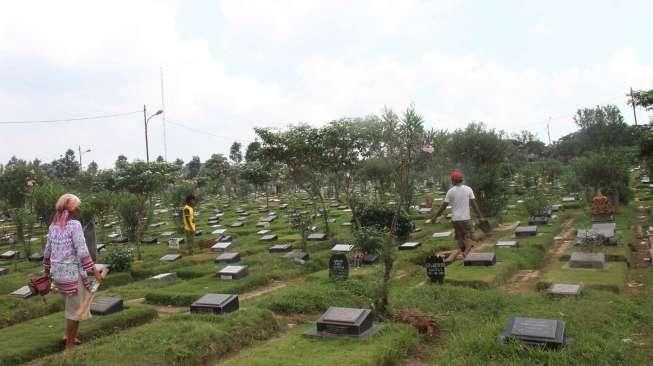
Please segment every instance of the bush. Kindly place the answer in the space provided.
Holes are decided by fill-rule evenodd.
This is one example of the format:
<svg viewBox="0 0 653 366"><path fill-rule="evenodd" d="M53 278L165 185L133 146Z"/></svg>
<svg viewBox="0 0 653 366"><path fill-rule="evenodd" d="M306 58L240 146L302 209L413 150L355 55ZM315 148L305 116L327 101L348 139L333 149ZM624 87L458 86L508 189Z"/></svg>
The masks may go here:
<svg viewBox="0 0 653 366"><path fill-rule="evenodd" d="M111 270L115 272L126 272L131 270L132 263L134 259L134 249L123 246L112 247L106 256L107 265L108 263L111 267Z"/></svg>
<svg viewBox="0 0 653 366"><path fill-rule="evenodd" d="M373 226L371 227L363 227L358 230L354 230L353 233L354 244L362 251L369 254L378 254L381 250L382 244L385 239L384 231L379 230L377 227Z"/></svg>
<svg viewBox="0 0 653 366"><path fill-rule="evenodd" d="M607 196L611 197L614 202L628 203L631 197L631 193L628 185L630 176L629 165L629 160L624 151L614 150L609 150L595 153L591 153L576 160L573 165L573 171L577 177L579 185L585 188L585 197L589 203L591 197L600 191Z"/></svg>
<svg viewBox="0 0 653 366"><path fill-rule="evenodd" d="M368 227L377 229L378 230L391 230L393 221L395 214L395 209L392 207L374 204L368 205L362 203L358 209L361 226L364 228ZM414 223L410 221L409 216L402 209L399 214L396 231L397 232L392 233L401 239L406 239L413 230L414 228Z"/></svg>
<svg viewBox="0 0 653 366"><path fill-rule="evenodd" d="M542 192L538 189L533 189L530 194L528 194L524 201L525 206L527 211L530 216L543 216L546 210L549 205L548 201Z"/></svg>

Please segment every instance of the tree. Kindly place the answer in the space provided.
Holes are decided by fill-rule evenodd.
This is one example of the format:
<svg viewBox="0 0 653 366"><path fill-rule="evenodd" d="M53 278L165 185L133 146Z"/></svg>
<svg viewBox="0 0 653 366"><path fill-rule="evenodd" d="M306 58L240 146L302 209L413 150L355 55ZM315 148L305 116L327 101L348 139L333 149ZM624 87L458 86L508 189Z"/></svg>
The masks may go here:
<svg viewBox="0 0 653 366"><path fill-rule="evenodd" d="M29 188L28 182L35 177L34 169L24 160L17 159L16 157L12 157L4 168L4 172L0 178L0 198L6 201L10 205L15 208L19 208L24 207Z"/></svg>
<svg viewBox="0 0 653 366"><path fill-rule="evenodd" d="M241 175L244 180L251 184L255 187L257 193L262 190L264 192L266 199L266 207L269 207L267 185L272 179L272 175L268 167L261 162L256 160L254 161L250 161L244 164L241 169Z"/></svg>
<svg viewBox="0 0 653 366"><path fill-rule="evenodd" d="M132 195L121 195L118 200L119 210L125 224L125 228L131 236L130 239L135 240L137 251L137 259L142 260L140 247L141 245L140 241L145 227L145 217L147 217L148 207L148 203L153 194L160 191L166 186L173 181L172 173L177 170L174 166L167 163L147 163L138 161L127 165L122 169L116 172L115 184L117 188L127 192ZM136 215L135 218L131 215ZM130 210L135 212L128 212Z"/></svg>
<svg viewBox="0 0 653 366"><path fill-rule="evenodd" d="M237 164L239 164L242 162L243 158L241 150L242 145L238 142L235 142L231 145L230 150L229 157L231 161Z"/></svg>
<svg viewBox="0 0 653 366"><path fill-rule="evenodd" d="M198 184L202 187L208 187L208 191L212 193L218 193L221 187L225 193L228 193L227 180L230 165L227 159L222 154L213 154L202 166L200 170Z"/></svg>
<svg viewBox="0 0 653 366"><path fill-rule="evenodd" d="M628 157L624 151L614 150L607 150L599 152L593 152L577 159L573 165L573 170L581 187L585 189L585 196L588 200L600 191L605 195L612 198L612 202L616 204L617 202L628 203L631 195L628 184L630 177L630 162Z"/></svg>
<svg viewBox="0 0 653 366"><path fill-rule="evenodd" d="M653 110L653 89L648 90L638 90L633 92L631 97L629 101L631 105L632 104L645 108L650 111Z"/></svg>
<svg viewBox="0 0 653 366"><path fill-rule="evenodd" d="M192 179L197 177L201 168L201 162L199 156L193 156L191 160L186 165L184 170L184 174L186 179Z"/></svg>
<svg viewBox="0 0 653 366"><path fill-rule="evenodd" d="M249 162L261 159L260 158L260 152L261 146L260 142L256 141L250 143L247 147L245 155L245 159L248 163Z"/></svg>
<svg viewBox="0 0 653 366"><path fill-rule="evenodd" d="M159 155L158 157L157 155L156 162L160 163L165 162L165 158L164 160L163 156Z"/></svg>
<svg viewBox="0 0 653 366"><path fill-rule="evenodd" d="M174 161L174 165L180 170L183 170L184 162L182 159L178 158Z"/></svg>
<svg viewBox="0 0 653 366"><path fill-rule="evenodd" d="M52 177L58 179L62 182L66 183L70 183L79 175L80 169L79 161L76 159L74 150L68 149L63 156L59 159L55 160L51 163L52 173Z"/></svg>
<svg viewBox="0 0 653 366"><path fill-rule="evenodd" d="M88 165L86 172L87 173L94 176L95 175L97 174L98 170L98 165L95 161L91 161Z"/></svg>
<svg viewBox="0 0 653 366"><path fill-rule="evenodd" d="M127 157L123 155L119 155L115 163L115 169L116 171L124 169L128 164L128 162Z"/></svg>
<svg viewBox="0 0 653 366"><path fill-rule="evenodd" d="M56 182L52 181L44 184L35 185L31 192L31 201L33 210L42 223L49 225L52 221L55 211L55 205L59 197L65 193L64 188Z"/></svg>

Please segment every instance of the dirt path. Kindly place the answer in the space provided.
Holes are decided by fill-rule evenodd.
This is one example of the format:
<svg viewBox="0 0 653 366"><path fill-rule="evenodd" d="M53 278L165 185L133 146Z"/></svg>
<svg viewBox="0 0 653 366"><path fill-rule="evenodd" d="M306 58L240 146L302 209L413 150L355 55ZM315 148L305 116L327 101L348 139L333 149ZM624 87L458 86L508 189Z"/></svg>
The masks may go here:
<svg viewBox="0 0 653 366"><path fill-rule="evenodd" d="M250 299L255 297L269 293L287 286L286 282L277 281L273 281L267 285L239 295L239 299L242 300Z"/></svg>
<svg viewBox="0 0 653 366"><path fill-rule="evenodd" d="M546 270L559 260L559 259L571 245L575 236L573 226L574 218L565 221L561 226L562 234L560 235L561 240L554 240L554 244L547 252L540 268L533 270L520 270L501 288L503 292L512 294L515 293L522 293L534 290L537 281Z"/></svg>

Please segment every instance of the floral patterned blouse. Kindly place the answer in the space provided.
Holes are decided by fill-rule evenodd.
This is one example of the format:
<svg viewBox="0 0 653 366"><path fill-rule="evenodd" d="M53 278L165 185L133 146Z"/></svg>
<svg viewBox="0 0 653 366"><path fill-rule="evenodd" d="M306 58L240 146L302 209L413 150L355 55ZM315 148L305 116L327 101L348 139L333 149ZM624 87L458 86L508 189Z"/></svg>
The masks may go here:
<svg viewBox="0 0 653 366"><path fill-rule="evenodd" d="M58 225L50 225L47 239L47 243L45 247L43 264L46 271L51 273L55 284L59 291L66 295L76 295L80 280L86 288L90 288L87 272L92 271L94 264L90 256L85 240L81 223L77 220L69 220L66 225L62 228Z"/></svg>

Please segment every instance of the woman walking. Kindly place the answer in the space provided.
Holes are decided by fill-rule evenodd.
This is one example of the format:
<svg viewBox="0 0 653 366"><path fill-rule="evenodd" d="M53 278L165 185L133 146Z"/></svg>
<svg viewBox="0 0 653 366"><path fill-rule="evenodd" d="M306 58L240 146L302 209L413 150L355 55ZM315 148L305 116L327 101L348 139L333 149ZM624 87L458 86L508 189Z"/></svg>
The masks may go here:
<svg viewBox="0 0 653 366"><path fill-rule="evenodd" d="M67 320L65 338L66 351L72 349L78 341L77 334L80 320L90 319L90 306L84 306L91 295L89 282L87 273L92 271L98 282L102 282L102 275L95 267L86 245L82 226L78 218L81 201L78 197L72 194L65 194L58 199L55 207L56 213L49 228L43 263L46 274L51 274L55 285L65 299L65 316Z"/></svg>

